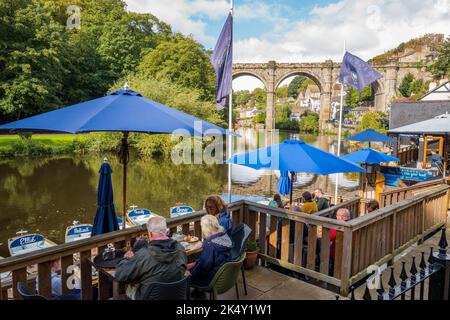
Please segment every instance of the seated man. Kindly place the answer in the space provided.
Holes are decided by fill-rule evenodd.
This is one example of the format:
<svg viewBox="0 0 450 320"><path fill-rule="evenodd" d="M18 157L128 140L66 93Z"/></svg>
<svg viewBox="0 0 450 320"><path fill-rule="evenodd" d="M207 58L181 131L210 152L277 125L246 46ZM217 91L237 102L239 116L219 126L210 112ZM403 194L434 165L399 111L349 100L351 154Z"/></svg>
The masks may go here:
<svg viewBox="0 0 450 320"><path fill-rule="evenodd" d="M226 263L231 261L232 257L232 253L231 251L233 246L232 241L223 227L219 223L217 217L210 215L206 215L201 218L201 226L204 243L203 244L203 249L197 262L190 263L188 266L189 273L191 274L190 283L197 286L207 286L221 266Z"/></svg>
<svg viewBox="0 0 450 320"><path fill-rule="evenodd" d="M187 259L184 247L174 240L170 239L167 235L167 227L166 220L161 217L153 217L148 220L147 225L149 242L147 246L142 247L134 253L130 250L125 254L125 258L118 263L115 276L118 281L134 285L128 287L127 294L131 299L136 300L145 299L146 292L150 284L154 282L174 282L182 279L186 270Z"/></svg>
<svg viewBox="0 0 450 320"><path fill-rule="evenodd" d="M341 208L337 210L336 215L336 219L340 221L348 221L351 219L351 215L349 210L345 208ZM330 243L331 241L330 248L330 257L333 261L335 256L335 251L336 235L337 233L335 229L331 229L330 232Z"/></svg>
<svg viewBox="0 0 450 320"><path fill-rule="evenodd" d="M51 266L51 294L53 298L63 299L67 299L71 300L75 299L79 300L81 297L80 293L81 293L79 284L76 284L75 287L70 294L64 294L63 296L62 289L61 268L61 264L59 259L52 261ZM38 278L37 276L35 282L36 288L36 292L40 293L38 289L39 285Z"/></svg>
<svg viewBox="0 0 450 320"><path fill-rule="evenodd" d="M319 211L326 209L327 209L330 207L329 202L329 200L323 196L323 194L322 189L319 188L314 191L314 200L315 200L317 204L318 210Z"/></svg>

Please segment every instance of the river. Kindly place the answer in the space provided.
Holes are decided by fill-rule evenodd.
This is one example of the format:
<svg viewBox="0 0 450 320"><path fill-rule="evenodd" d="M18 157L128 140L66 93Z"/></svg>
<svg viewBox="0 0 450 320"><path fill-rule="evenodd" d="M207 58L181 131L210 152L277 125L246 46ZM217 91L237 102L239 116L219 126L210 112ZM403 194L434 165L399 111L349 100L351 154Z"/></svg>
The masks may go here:
<svg viewBox="0 0 450 320"><path fill-rule="evenodd" d="M0 256L9 256L7 248L7 239L13 237L19 229L40 233L57 243L63 243L65 228L75 220L85 223L92 223L96 210L98 171L104 157L107 157L113 170L112 178L116 210L120 210L122 195L122 168L114 155L96 154L71 156L5 159L0 161ZM178 203L184 203L191 206L196 210L202 209L204 199L209 195L225 192L227 188L227 165L175 165L169 160L140 157L132 152L127 175L127 203L147 208L160 215L169 216L169 208ZM234 193L250 195L272 196L276 189L276 177L279 173L269 174L240 166L233 166L232 180ZM320 187L330 194L334 192L334 176L323 177L300 173L294 185L295 193ZM317 136L303 135L281 132L280 141L287 139L300 139L322 149L333 152L337 149L337 136ZM358 187L358 174L345 174L339 179L342 187L340 194L352 193ZM250 149L256 147L257 133L250 129L239 129L240 137L247 139L246 147ZM346 153L349 147L345 141L342 147L342 154Z"/></svg>

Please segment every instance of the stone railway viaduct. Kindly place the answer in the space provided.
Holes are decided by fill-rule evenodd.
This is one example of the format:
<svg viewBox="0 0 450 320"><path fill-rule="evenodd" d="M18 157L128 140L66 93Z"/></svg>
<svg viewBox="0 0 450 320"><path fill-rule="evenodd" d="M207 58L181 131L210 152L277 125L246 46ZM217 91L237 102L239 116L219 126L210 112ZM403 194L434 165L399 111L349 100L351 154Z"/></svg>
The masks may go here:
<svg viewBox="0 0 450 320"><path fill-rule="evenodd" d="M267 63L237 63L233 65L233 79L243 76L252 76L258 78L264 85L267 96L266 125L266 129L271 130L275 129L275 92L279 85L286 79L292 76L303 75L313 80L319 88L321 93L320 128L321 131L330 129L330 122L331 104L333 96L333 87L338 81L340 71L341 63L334 63L331 59L321 63L278 63L274 61L270 61ZM426 76L426 67L420 63L394 62L378 65L371 65L384 76L373 84L375 99L375 109L381 111L386 111L390 105L405 75L409 72L413 74L416 78Z"/></svg>

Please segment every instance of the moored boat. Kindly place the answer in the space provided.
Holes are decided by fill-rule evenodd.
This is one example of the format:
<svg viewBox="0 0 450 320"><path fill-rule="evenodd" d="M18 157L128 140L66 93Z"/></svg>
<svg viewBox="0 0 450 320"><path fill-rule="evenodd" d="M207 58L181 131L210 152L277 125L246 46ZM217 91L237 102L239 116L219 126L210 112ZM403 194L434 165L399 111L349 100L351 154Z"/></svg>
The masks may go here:
<svg viewBox="0 0 450 320"><path fill-rule="evenodd" d="M72 226L67 227L66 229L65 238L65 242L67 243L84 239L90 238L93 226L90 224L82 224L81 225L79 221L74 221Z"/></svg>
<svg viewBox="0 0 450 320"><path fill-rule="evenodd" d="M28 253L47 248L51 247L56 246L56 243L48 239L41 234L27 234L26 235L27 231L21 230L17 232L18 236L8 239L8 248L11 256L15 256Z"/></svg>
<svg viewBox="0 0 450 320"><path fill-rule="evenodd" d="M129 220L133 225L137 226L142 225L147 223L148 219L155 216L160 216L152 212L148 209L140 208L138 208L138 206L133 205L129 207L132 209L127 212L127 216Z"/></svg>
<svg viewBox="0 0 450 320"><path fill-rule="evenodd" d="M172 218L177 217L188 214L194 212L193 208L189 206L183 205L179 205L170 208L170 217Z"/></svg>

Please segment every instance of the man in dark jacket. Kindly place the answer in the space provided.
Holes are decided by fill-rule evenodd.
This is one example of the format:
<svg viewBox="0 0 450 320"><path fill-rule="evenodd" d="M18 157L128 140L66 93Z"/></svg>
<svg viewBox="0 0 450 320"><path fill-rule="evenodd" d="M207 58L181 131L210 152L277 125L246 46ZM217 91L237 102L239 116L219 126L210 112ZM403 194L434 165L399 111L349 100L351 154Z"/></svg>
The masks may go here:
<svg viewBox="0 0 450 320"><path fill-rule="evenodd" d="M329 203L328 199L323 196L323 194L322 189L319 188L314 191L314 198L317 204L319 212L320 211L330 208L329 207Z"/></svg>
<svg viewBox="0 0 450 320"><path fill-rule="evenodd" d="M131 299L138 300L145 299L146 292L150 284L154 282L174 282L183 279L187 264L187 259L184 247L180 245L177 241L170 239L167 235L167 227L166 220L161 217L151 217L147 223L149 239L148 245L133 253L133 251L128 251L125 255L125 259L121 260L117 266L115 277L118 281L130 284L127 290L127 294Z"/></svg>

